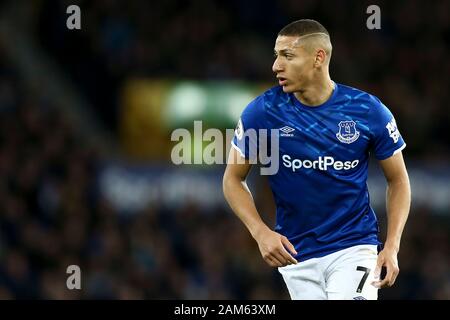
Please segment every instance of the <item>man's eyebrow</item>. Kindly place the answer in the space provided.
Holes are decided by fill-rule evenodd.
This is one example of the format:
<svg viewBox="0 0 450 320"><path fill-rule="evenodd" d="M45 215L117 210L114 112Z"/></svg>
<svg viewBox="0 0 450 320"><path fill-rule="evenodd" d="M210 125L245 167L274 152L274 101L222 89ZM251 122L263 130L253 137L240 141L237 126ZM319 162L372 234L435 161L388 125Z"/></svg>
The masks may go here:
<svg viewBox="0 0 450 320"><path fill-rule="evenodd" d="M289 53L293 53L293 50L291 49L282 49L277 52L283 54ZM274 53L277 54L276 48L275 50L274 48Z"/></svg>

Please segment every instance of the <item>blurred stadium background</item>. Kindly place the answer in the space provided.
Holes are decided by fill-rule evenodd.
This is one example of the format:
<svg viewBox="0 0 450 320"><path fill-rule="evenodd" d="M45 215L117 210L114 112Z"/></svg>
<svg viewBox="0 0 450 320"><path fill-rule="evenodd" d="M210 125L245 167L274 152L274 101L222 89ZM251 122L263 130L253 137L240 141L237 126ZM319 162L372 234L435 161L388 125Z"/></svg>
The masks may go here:
<svg viewBox="0 0 450 320"><path fill-rule="evenodd" d="M198 165L174 166L170 160L170 134L177 127L192 129L193 120L203 120L203 127L233 128L242 109L259 92L276 84L271 73L273 45L277 31L287 23L302 18L315 18L330 30L334 47L331 71L333 80L366 90L380 97L393 111L408 146L404 152L411 178L414 201L399 255L401 273L394 288L379 291L381 299L450 299L450 140L449 83L450 1L423 2L418 0L389 2L288 0L268 1L222 1L200 0L129 1L107 0L85 1L17 0L1 2L0 14L0 299L289 299L279 273L265 265L253 240L225 203L220 189L224 165ZM373 202L385 237L384 180L374 160L369 182ZM258 207L269 224L273 224L274 206L265 178L253 176L251 180ZM72 264L80 265L82 272L82 290L69 291L66 287L66 267ZM382 30L368 30L366 9L372 3L381 7ZM66 7L75 3L81 7L81 30L68 30Z"/></svg>

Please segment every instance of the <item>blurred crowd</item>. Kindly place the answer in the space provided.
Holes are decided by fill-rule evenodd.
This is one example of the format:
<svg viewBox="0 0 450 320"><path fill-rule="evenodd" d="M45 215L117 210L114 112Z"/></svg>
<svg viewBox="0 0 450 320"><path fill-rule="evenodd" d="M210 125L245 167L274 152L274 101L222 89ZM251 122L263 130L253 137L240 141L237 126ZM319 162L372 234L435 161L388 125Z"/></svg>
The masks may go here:
<svg viewBox="0 0 450 320"><path fill-rule="evenodd" d="M98 193L96 175L105 157L82 140L62 113L40 94L26 89L0 49L0 299L289 299L287 291L279 273L265 264L255 243L240 221L227 208L222 206L206 211L191 202L176 210L169 210L157 202L136 215L122 216ZM421 159L448 158L450 142L446 130L450 122L446 104L450 97L447 88L450 62L446 59L450 34L449 2L424 3L415 0L402 4L385 3L382 7L383 27L382 31L370 31L360 27L365 24L365 10L348 2L343 3L306 1L257 1L258 14L253 1L122 1L79 1L83 14L82 32L69 34L65 28L65 1L39 1L40 26L36 34L47 51L67 72L81 91L89 97L104 121L114 130L117 104L116 93L124 79L135 75L208 79L241 79L264 81L271 80L272 48L276 33L286 23L297 18L316 17L328 28L334 40L332 71L334 80L368 90L380 96L396 114L408 146L408 155ZM394 288L380 290L380 299L450 299L450 216L438 214L428 207L413 206L399 253L400 275ZM74 264L79 265L82 273L82 290L66 289L67 267ZM264 192L255 193L262 212L267 212L270 207ZM384 210L378 210L384 235ZM427 11L427 21L419 18L422 11Z"/></svg>

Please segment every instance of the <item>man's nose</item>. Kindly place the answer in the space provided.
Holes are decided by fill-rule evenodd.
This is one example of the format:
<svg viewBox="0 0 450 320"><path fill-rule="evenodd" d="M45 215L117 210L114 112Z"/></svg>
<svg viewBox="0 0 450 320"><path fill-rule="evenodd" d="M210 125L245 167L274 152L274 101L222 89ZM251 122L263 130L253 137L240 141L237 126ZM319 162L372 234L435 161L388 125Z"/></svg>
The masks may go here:
<svg viewBox="0 0 450 320"><path fill-rule="evenodd" d="M278 58L276 59L275 60L273 64L272 69L272 70L274 73L278 73L278 72L282 71L282 65L280 63Z"/></svg>

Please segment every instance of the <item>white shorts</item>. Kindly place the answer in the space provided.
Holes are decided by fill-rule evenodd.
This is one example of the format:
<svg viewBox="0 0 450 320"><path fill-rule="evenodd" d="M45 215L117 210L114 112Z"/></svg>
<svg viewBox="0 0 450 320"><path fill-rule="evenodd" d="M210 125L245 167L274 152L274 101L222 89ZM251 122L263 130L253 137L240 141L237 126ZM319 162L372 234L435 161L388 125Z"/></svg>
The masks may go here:
<svg viewBox="0 0 450 320"><path fill-rule="evenodd" d="M358 245L345 249L341 250L323 257L310 259L296 264L278 268L288 288L292 300L377 300L379 290L370 283L374 280L374 272L377 260L377 245Z"/></svg>

